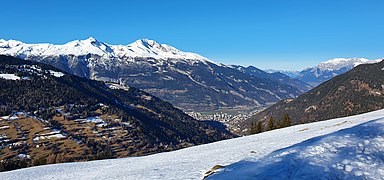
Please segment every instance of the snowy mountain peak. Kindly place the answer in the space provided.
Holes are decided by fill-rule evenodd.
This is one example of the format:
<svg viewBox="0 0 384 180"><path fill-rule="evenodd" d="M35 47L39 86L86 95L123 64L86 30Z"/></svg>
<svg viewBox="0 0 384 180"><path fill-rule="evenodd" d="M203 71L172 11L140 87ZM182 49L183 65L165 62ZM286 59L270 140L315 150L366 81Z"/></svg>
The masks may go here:
<svg viewBox="0 0 384 180"><path fill-rule="evenodd" d="M153 40L145 39L140 39L129 45L127 47L133 48L137 48L142 50L150 52L154 52L159 51L168 52L172 50L180 52L177 49L165 44L160 44Z"/></svg>
<svg viewBox="0 0 384 180"><path fill-rule="evenodd" d="M381 61L382 59L371 60L364 58L333 58L335 59L330 59L324 62L319 63L318 65L311 68L307 68L301 71L298 76L297 78L302 81L307 83L313 86L316 86L336 76L346 72L361 64L366 64L377 63Z"/></svg>
<svg viewBox="0 0 384 180"><path fill-rule="evenodd" d="M157 43L156 41L147 39L140 39L128 45L110 45L100 41L90 36L88 39L82 40L74 40L62 45L46 44L26 44L19 41L11 40L0 40L0 54L16 56L22 57L26 57L34 55L43 56L72 55L81 56L81 55L94 54L96 55L120 58L134 58L138 57L160 59L184 59L208 61L208 59L198 54L181 51L169 45Z"/></svg>
<svg viewBox="0 0 384 180"><path fill-rule="evenodd" d="M19 42L21 41L11 40L7 40L9 41L2 39L0 39L0 48L8 48L16 46L23 44L25 43Z"/></svg>
<svg viewBox="0 0 384 180"><path fill-rule="evenodd" d="M160 45L160 44L153 40L147 39L140 39L138 40L133 43L138 44L139 44L143 45L147 47L151 47L155 45Z"/></svg>
<svg viewBox="0 0 384 180"><path fill-rule="evenodd" d="M345 67L350 68L352 68L356 66L361 64L374 63L379 62L379 60L369 60L365 58L336 58L320 63L317 67L321 70L338 70Z"/></svg>
<svg viewBox="0 0 384 180"><path fill-rule="evenodd" d="M149 57L157 59L177 59L192 60L209 61L208 59L198 54L189 52L184 52L177 49L176 48L166 44L161 44L153 40L147 39L140 39L124 47L120 45L116 46L113 47L115 51L116 54L121 57L121 56L140 57Z"/></svg>
<svg viewBox="0 0 384 180"><path fill-rule="evenodd" d="M83 45L91 45L97 47L98 47L104 44L104 45L106 44L92 37L89 37L89 38L82 40L77 40L71 41L65 44L76 45L78 46ZM54 46L58 46L60 45L56 45Z"/></svg>
<svg viewBox="0 0 384 180"><path fill-rule="evenodd" d="M113 51L110 46L92 37L87 38L89 39L81 40L75 40L67 43L63 45L52 45L55 50L52 53L67 55L67 54L78 55L94 54L102 56L105 55L111 56L113 55Z"/></svg>
<svg viewBox="0 0 384 180"><path fill-rule="evenodd" d="M99 41L91 36L92 37L90 37L84 41L95 42L99 42Z"/></svg>

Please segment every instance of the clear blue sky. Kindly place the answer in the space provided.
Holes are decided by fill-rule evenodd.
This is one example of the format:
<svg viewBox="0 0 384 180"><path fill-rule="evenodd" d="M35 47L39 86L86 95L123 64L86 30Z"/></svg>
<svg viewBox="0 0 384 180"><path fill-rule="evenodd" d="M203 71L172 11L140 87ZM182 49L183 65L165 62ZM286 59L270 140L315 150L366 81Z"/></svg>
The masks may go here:
<svg viewBox="0 0 384 180"><path fill-rule="evenodd" d="M378 58L384 57L384 0L378 0L256 0L252 1L240 0L195 0L191 1L173 0L106 0L102 1L72 0L3 0L1 4L0 38L20 40L29 43L50 42L48 43L62 44L75 39L85 39L91 36L102 41L112 44L128 44L138 39L147 38L171 45L181 50L195 52L207 57L216 62L231 64L253 65L261 68L290 69L301 69L333 57L355 57Z"/></svg>

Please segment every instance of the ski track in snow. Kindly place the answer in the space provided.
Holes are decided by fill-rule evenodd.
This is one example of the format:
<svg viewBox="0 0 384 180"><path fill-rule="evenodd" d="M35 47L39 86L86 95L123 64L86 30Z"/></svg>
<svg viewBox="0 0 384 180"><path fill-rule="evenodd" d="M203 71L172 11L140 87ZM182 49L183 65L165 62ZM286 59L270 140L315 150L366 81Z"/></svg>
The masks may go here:
<svg viewBox="0 0 384 180"><path fill-rule="evenodd" d="M243 179L261 177L271 179L286 179L303 178L327 179L338 177L349 179L370 178L376 179L380 175L384 175L383 168L383 151L384 109L365 114L294 126L275 130L259 134L201 145L170 152L160 153L147 156L85 162L69 163L40 166L0 173L0 179L10 179L14 180L27 178L32 179L202 179L205 173L216 165L226 166L222 171L209 177L213 179ZM274 178L270 175L276 175Z"/></svg>

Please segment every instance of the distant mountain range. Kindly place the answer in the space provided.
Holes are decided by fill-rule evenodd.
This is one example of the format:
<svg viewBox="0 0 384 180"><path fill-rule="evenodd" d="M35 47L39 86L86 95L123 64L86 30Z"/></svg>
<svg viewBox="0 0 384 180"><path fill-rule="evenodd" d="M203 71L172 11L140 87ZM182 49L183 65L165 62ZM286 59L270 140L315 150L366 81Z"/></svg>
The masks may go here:
<svg viewBox="0 0 384 180"><path fill-rule="evenodd" d="M293 124L298 124L318 121L364 113L367 112L384 108L384 61L371 64L361 64L361 62L368 62L368 60L354 59L353 61L362 65L359 65L351 70L333 78L323 83L311 90L294 99L287 99L279 102L269 107L263 111L253 116L249 119L243 122L243 128L249 128L252 123L262 122L265 126L270 117L273 117L276 123L282 122L285 115L289 116ZM320 70L329 70L341 68L345 68L345 64L335 67L341 62L345 62L344 59L338 59L321 64L318 68ZM331 62L332 66L329 66ZM352 64L353 66L357 64Z"/></svg>
<svg viewBox="0 0 384 180"><path fill-rule="evenodd" d="M292 78L297 78L299 75L300 71L298 70L279 70L271 69L267 69L263 71L266 71L264 72L271 73L281 73L286 75Z"/></svg>
<svg viewBox="0 0 384 180"><path fill-rule="evenodd" d="M39 165L49 163L90 160L97 159L143 155L172 150L199 144L207 143L232 137L232 135L221 132L207 125L192 118L170 104L152 95L135 88L113 83L107 83L91 80L66 73L58 69L46 64L18 59L13 57L0 55L0 151L0 171L13 169L31 165ZM23 159L23 163L19 163Z"/></svg>
<svg viewBox="0 0 384 180"><path fill-rule="evenodd" d="M314 67L305 69L301 71L288 71L268 70L264 71L252 66L246 67L235 65L227 65L215 63L204 57L194 53L184 52L165 44L160 44L152 40L144 39L138 40L128 45L112 45L99 41L93 37L85 40L75 40L62 45L44 44L28 44L13 40L0 40L0 54L8 55L52 65L67 72L86 78L122 84L138 88L155 95L169 102L185 111L208 111L228 108L266 106L288 98L294 98L314 87L336 76L346 72L359 64L372 63L379 60L369 60L362 58L338 58L329 60Z"/></svg>
<svg viewBox="0 0 384 180"><path fill-rule="evenodd" d="M378 63L382 59L370 60L363 58L334 58L320 63L316 66L309 68L307 68L301 71L289 71L277 70L269 69L264 71L269 72L267 73L279 72L296 79L306 83L314 87L336 76L344 73L350 70L360 64Z"/></svg>
<svg viewBox="0 0 384 180"><path fill-rule="evenodd" d="M272 79L270 80L276 81L283 84L287 84L291 86L295 87L300 90L300 91L305 92L313 88L311 85L305 83L282 72L277 71L275 72L271 72L273 71L266 72L253 66L244 67L240 66L232 66L245 73L254 76L259 77L263 77L267 79Z"/></svg>
<svg viewBox="0 0 384 180"><path fill-rule="evenodd" d="M254 67L231 66L215 63L200 55L193 53L183 52L171 46L158 43L152 40L142 39L128 45L110 45L92 38L84 40L76 40L63 45L43 44L27 44L12 40L0 40L0 53L52 65L62 70L82 77L133 86L155 95L186 111L203 111L246 106L262 106L274 103L283 99L296 97L312 87L307 84L279 73L267 73Z"/></svg>

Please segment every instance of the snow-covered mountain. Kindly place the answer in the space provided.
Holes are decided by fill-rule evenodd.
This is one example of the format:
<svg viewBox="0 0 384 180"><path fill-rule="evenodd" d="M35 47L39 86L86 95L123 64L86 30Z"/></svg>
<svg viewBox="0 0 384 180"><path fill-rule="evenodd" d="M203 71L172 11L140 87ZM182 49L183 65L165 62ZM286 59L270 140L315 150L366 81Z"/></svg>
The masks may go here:
<svg viewBox="0 0 384 180"><path fill-rule="evenodd" d="M326 70L335 71L346 67L352 69L352 68L358 66L356 65L364 64L375 63L381 61L381 59L379 60L369 60L365 58L333 58L335 59L331 59L324 62L319 63L316 67L323 71Z"/></svg>
<svg viewBox="0 0 384 180"><path fill-rule="evenodd" d="M0 173L0 179L7 180L15 180L28 178L33 179L202 179L205 175L213 173L208 179L332 179L382 179L384 175L383 148L384 138L384 110L379 110L370 113L318 122L293 126L253 135L196 146L175 151L141 157L123 158L118 159L48 165L22 169Z"/></svg>
<svg viewBox="0 0 384 180"><path fill-rule="evenodd" d="M382 59L371 60L364 58L333 58L319 64L313 67L307 68L303 70L299 71L291 70L293 71L284 70L266 69L265 72L272 73L281 73L286 75L292 78L294 78L313 86L316 86L336 76L344 73L350 70L358 65L363 64L376 63L381 61Z"/></svg>
<svg viewBox="0 0 384 180"><path fill-rule="evenodd" d="M0 54L15 56L28 60L41 62L52 65L67 72L83 77L98 80L113 82L135 87L146 91L170 102L183 110L195 111L248 106L261 106L276 102L282 99L296 97L308 89L306 84L299 88L295 85L271 78L248 74L230 66L215 63L198 54L180 51L171 46L158 43L152 40L142 39L128 45L111 45L92 38L84 40L76 40L62 45L44 44L28 44L12 40L0 40Z"/></svg>
<svg viewBox="0 0 384 180"><path fill-rule="evenodd" d="M361 64L376 63L381 61L381 59L374 60L370 60L363 58L336 58L323 62L319 63L318 65L311 68L303 69L305 70L300 71L297 77L296 78L311 85L316 86L336 76L344 73Z"/></svg>
<svg viewBox="0 0 384 180"><path fill-rule="evenodd" d="M189 59L206 61L206 58L194 53L183 52L171 46L164 44L160 44L152 40L142 39L136 41L128 45L110 45L103 42L99 41L92 37L84 40L75 40L62 45L44 44L27 44L19 41L11 40L7 41L2 39L0 41L0 54L25 57L32 56L48 56L69 55L82 56L90 54L106 57L119 57L117 58L130 57L132 58L139 57L162 59L172 58L177 59Z"/></svg>

